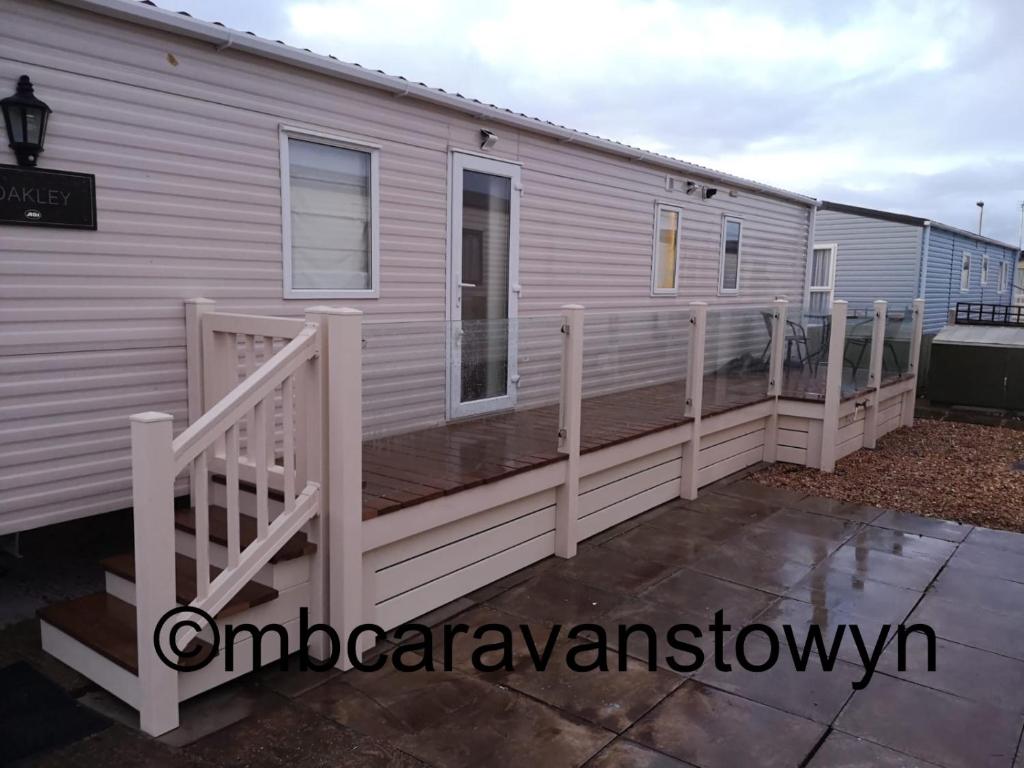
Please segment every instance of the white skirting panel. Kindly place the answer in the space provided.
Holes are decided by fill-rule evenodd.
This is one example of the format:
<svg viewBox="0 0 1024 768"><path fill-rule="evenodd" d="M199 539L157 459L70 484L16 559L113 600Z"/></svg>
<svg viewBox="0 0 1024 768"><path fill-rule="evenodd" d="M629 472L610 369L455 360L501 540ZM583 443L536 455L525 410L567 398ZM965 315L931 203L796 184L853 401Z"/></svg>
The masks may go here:
<svg viewBox="0 0 1024 768"><path fill-rule="evenodd" d="M901 424L902 395L898 395L882 400L879 410L878 423L878 435L881 436L898 428Z"/></svg>
<svg viewBox="0 0 1024 768"><path fill-rule="evenodd" d="M698 482L700 486L706 485L744 468L760 462L764 456L764 449L766 420L762 417L725 428L711 434L704 433L701 438L698 473Z"/></svg>
<svg viewBox="0 0 1024 768"><path fill-rule="evenodd" d="M836 454L837 461L863 447L865 419L865 409L856 407L850 414L840 417L836 441L837 445Z"/></svg>
<svg viewBox="0 0 1024 768"><path fill-rule="evenodd" d="M777 440L777 450L776 457L778 461L807 466L808 450L811 440L810 435L811 419L801 416L779 415L776 434Z"/></svg>
<svg viewBox="0 0 1024 768"><path fill-rule="evenodd" d="M579 533L581 539L585 539L656 506L678 497L681 472L681 444L625 463L617 467L593 474L580 480Z"/></svg>
<svg viewBox="0 0 1024 768"><path fill-rule="evenodd" d="M365 553L364 568L365 587L374 597L366 606L371 614L366 620L388 629L407 621L545 557L554 553L554 490L547 490L446 524Z"/></svg>

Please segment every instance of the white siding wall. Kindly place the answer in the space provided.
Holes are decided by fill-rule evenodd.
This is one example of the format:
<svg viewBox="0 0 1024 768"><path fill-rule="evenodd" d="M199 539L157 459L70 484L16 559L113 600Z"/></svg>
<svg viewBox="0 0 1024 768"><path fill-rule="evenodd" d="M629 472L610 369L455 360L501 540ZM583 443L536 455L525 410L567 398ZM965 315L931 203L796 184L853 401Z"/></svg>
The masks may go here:
<svg viewBox="0 0 1024 768"><path fill-rule="evenodd" d="M370 321L418 322L425 343L393 344L388 352L367 351L367 422L371 429L392 429L443 421L448 158L452 149L474 150L482 124L465 115L242 54L37 0L0 1L0 83L29 73L40 95L54 110L41 166L95 173L99 223L95 233L3 227L0 238L0 533L130 505L127 415L141 410L167 410L184 427L185 393L183 299L206 295L225 310L297 316L314 301L283 300L278 130L281 123L335 133L381 146L381 298L332 302L359 307ZM550 313L566 302L581 302L591 311L683 309L692 299L745 307L763 306L778 294L799 302L804 282L809 210L798 204L741 190L732 198L725 187L708 203L665 191L665 170L498 125L486 125L501 137L492 155L522 163L520 316ZM651 298L649 290L655 200L684 207L680 296ZM744 219L740 295L719 298L716 291L722 216L727 213Z"/></svg>

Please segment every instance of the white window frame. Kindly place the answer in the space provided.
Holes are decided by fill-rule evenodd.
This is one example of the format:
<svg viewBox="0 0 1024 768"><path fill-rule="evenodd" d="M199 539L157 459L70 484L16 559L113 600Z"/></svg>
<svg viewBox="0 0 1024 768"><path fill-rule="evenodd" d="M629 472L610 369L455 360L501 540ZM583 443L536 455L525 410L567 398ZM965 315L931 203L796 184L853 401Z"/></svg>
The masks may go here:
<svg viewBox="0 0 1024 768"><path fill-rule="evenodd" d="M743 220L735 216L723 216L721 233L720 256L720 265L718 285L718 295L737 295L740 290L740 280L742 257ZM736 274L736 288L726 288L723 284L725 272L725 258L726 234L729 223L736 223L739 227Z"/></svg>
<svg viewBox="0 0 1024 768"><path fill-rule="evenodd" d="M677 296L679 292L679 276L681 268L683 215L683 210L680 206L658 202L654 206L653 229L653 238L650 287L651 296ZM663 210L677 212L676 250L675 259L675 269L673 285L671 289L657 287L657 273L659 251L660 215Z"/></svg>
<svg viewBox="0 0 1024 768"><path fill-rule="evenodd" d="M1009 280L1008 281L1010 263L1002 260L999 265L998 288L998 293L1001 294L1007 292Z"/></svg>
<svg viewBox="0 0 1024 768"><path fill-rule="evenodd" d="M837 267L838 243L815 243L812 248L807 268L807 294L805 303L806 311L810 310L811 303L810 298L812 294L819 293L827 294L828 298L827 305L827 311L831 311L834 300L836 271ZM818 250L831 250L829 277L827 286L813 284L813 263L814 253Z"/></svg>
<svg viewBox="0 0 1024 768"><path fill-rule="evenodd" d="M970 280L973 264L973 259L971 254L966 251L962 251L961 257L960 280L960 293L968 293L970 289ZM964 269L966 263L966 273ZM965 283L965 275L966 277L966 286Z"/></svg>
<svg viewBox="0 0 1024 768"><path fill-rule="evenodd" d="M380 296L379 213L379 160L380 146L344 136L289 126L282 125L279 129L282 218L283 272L283 298L288 299L376 299ZM288 142L289 138L367 153L370 157L370 265L370 289L306 289L294 288L292 284L292 260L290 186L290 163Z"/></svg>
<svg viewBox="0 0 1024 768"><path fill-rule="evenodd" d="M982 255L981 260L980 284L983 288L988 285L989 262L989 257L986 255Z"/></svg>

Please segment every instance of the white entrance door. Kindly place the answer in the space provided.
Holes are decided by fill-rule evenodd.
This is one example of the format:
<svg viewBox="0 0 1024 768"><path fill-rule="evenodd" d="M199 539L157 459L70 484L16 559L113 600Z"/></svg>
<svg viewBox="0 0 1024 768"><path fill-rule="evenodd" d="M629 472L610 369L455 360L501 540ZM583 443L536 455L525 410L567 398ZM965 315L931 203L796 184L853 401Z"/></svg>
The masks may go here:
<svg viewBox="0 0 1024 768"><path fill-rule="evenodd" d="M452 418L474 415L511 407L515 403L516 361L516 309L518 294L518 245L520 170L519 165L454 152L452 159L452 194L450 200L451 240L449 274L450 323L448 340L449 360L448 415Z"/></svg>

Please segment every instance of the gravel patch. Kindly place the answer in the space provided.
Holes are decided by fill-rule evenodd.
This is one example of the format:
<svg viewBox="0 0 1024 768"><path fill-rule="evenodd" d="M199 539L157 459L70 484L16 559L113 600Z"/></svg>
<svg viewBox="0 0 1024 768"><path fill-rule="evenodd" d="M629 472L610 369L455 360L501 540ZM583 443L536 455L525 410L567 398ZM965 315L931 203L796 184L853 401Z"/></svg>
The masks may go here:
<svg viewBox="0 0 1024 768"><path fill-rule="evenodd" d="M1024 461L1024 432L1006 428L919 419L913 428L896 430L881 439L876 450L861 450L839 461L833 474L786 464L775 464L751 475L750 479L769 487L796 489L818 496L989 527L1024 532L1024 469L1014 469Z"/></svg>

